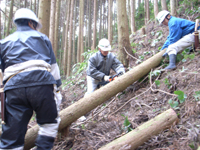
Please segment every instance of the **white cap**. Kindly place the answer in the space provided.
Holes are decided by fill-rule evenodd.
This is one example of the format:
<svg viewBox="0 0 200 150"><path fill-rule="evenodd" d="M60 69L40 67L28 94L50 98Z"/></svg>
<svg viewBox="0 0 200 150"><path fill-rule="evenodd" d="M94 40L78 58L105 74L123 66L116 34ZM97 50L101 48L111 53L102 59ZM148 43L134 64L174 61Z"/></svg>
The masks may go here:
<svg viewBox="0 0 200 150"><path fill-rule="evenodd" d="M98 46L102 51L111 51L111 47L110 42L106 39L104 38L100 40Z"/></svg>
<svg viewBox="0 0 200 150"><path fill-rule="evenodd" d="M158 13L156 18L159 22L159 24L163 24L161 23L163 22L165 18L170 12L165 10L163 10Z"/></svg>
<svg viewBox="0 0 200 150"><path fill-rule="evenodd" d="M16 25L15 21L19 19L29 19L34 21L38 23L36 28L39 29L43 28L42 27L41 22L40 24L39 20L33 11L29 9L25 8L20 8L22 9L18 9L15 14L14 17L13 23L14 22Z"/></svg>

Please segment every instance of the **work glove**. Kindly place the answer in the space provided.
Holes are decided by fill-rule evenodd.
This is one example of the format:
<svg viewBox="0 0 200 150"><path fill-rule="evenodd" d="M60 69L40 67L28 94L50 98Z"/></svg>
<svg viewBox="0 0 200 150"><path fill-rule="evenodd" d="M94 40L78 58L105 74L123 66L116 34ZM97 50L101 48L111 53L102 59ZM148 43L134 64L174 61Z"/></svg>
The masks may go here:
<svg viewBox="0 0 200 150"><path fill-rule="evenodd" d="M119 72L117 75L118 77L124 74L122 73L124 72Z"/></svg>
<svg viewBox="0 0 200 150"><path fill-rule="evenodd" d="M110 76L105 75L104 77L104 81L109 81Z"/></svg>

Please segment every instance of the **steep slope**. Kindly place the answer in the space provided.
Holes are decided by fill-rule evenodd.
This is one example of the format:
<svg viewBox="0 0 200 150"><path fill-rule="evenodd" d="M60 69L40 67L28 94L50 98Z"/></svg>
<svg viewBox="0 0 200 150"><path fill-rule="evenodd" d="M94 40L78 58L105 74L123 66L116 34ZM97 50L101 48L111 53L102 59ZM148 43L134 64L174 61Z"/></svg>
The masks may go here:
<svg viewBox="0 0 200 150"><path fill-rule="evenodd" d="M70 127L68 137L60 136L55 143L54 149L60 149L87 150L95 150L128 132L131 127L133 129L173 106L179 116L179 122L175 124L169 129L164 131L158 135L151 137L151 139L138 148L138 150L169 149L175 149L188 150L196 149L199 144L200 106L200 89L199 85L200 81L200 62L199 64L200 57L199 52L189 53L186 51L178 56L177 69L169 72L160 72L160 69L167 65L167 59L164 59L161 65L153 70L151 74L144 77L139 81L136 82L125 90L98 107L86 115L87 121L83 124L79 121L73 123ZM151 21L146 28L146 35L141 35L139 30L135 35L131 35L131 43L132 47L136 52L136 58L142 61L146 60L159 51L158 49L162 46L168 34L168 29L156 25ZM71 85L66 86L62 93L64 97L62 108L63 109L83 97L86 89L85 71L82 76ZM139 62L135 60L135 58L130 57L130 66L127 70L136 66ZM176 90L182 97L184 93L184 97L178 99L174 92ZM124 124L125 121L131 123L129 124ZM117 44L115 47L117 52Z"/></svg>

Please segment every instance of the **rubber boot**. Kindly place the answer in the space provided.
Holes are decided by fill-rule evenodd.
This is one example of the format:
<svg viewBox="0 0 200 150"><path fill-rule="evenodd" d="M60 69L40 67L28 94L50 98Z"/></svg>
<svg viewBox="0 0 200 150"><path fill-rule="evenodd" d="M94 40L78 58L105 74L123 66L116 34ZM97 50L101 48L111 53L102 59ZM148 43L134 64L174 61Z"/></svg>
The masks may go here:
<svg viewBox="0 0 200 150"><path fill-rule="evenodd" d="M54 141L54 137L51 137L42 135L38 135L36 141L35 145L37 146L37 150L51 150L53 147Z"/></svg>
<svg viewBox="0 0 200 150"><path fill-rule="evenodd" d="M176 55L175 54L171 54L170 56L169 54L169 65L165 68L163 69L166 70L171 70L176 69Z"/></svg>

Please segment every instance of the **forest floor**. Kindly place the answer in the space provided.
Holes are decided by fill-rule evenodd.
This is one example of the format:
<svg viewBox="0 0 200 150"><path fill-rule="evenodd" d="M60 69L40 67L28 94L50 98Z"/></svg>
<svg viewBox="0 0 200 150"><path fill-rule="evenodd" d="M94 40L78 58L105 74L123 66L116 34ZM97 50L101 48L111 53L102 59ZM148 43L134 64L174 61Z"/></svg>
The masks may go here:
<svg viewBox="0 0 200 150"><path fill-rule="evenodd" d="M173 125L170 129L166 129L157 135L152 136L147 142L137 148L137 150L196 150L200 143L200 93L199 95L200 87L200 52L193 52L194 58L182 59L180 54L181 61L177 62L177 69L169 72L161 72L159 76L152 77L151 82L154 83L156 79L160 81L160 85L158 86L150 84L148 76L149 74L144 77L139 81L137 81L116 96L112 98L85 115L86 118L93 118L80 125L76 124L81 122L78 120L70 125L68 136L61 136L57 138L54 146L54 150L96 150L117 138L127 133L127 128L124 126L125 116L131 124L130 128L134 129L161 113L170 108L169 100L175 101L179 101L179 103L175 110L178 115L179 121L178 123ZM162 46L166 39L168 34L168 28L155 25L154 22L151 22L145 27L146 31L146 35L141 35L140 31L130 37L130 39L132 46L137 52L134 56L144 61L151 57L156 53L159 52L158 48ZM62 90L63 100L61 109L64 109L83 97L86 90L86 73L84 73L77 83L82 80L81 84L76 84L67 86ZM172 95L175 91L183 91L186 96L185 101L181 104L177 97ZM131 68L138 65L134 58L130 57L130 68L125 69L128 71ZM168 63L161 62L163 63L152 71L159 70L165 67ZM105 106L106 107L101 113L94 115ZM151 89L159 89L159 92L155 92ZM127 104L118 110L125 102ZM114 99L115 99L109 106L108 103ZM115 50L117 50L117 45L115 45Z"/></svg>

